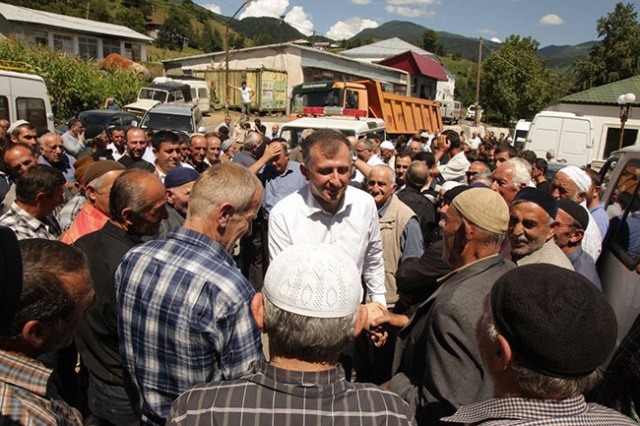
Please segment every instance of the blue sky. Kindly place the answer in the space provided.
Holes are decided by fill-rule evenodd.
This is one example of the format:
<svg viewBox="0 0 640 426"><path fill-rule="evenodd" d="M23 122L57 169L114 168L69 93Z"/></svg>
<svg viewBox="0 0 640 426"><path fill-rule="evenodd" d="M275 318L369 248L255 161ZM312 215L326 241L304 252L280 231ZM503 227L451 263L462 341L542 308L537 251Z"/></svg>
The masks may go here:
<svg viewBox="0 0 640 426"><path fill-rule="evenodd" d="M376 27L391 20L404 20L414 22L437 31L446 31L475 38L480 37L502 41L511 34L531 36L540 42L541 46L575 44L597 39L596 23L599 18L613 11L617 0L319 0L252 0L238 16L242 18L249 16L267 16L276 17L285 16L285 20L301 32L310 35L313 31L337 40L350 37L365 28ZM243 4L242 0L195 0L195 2L225 16L230 16ZM640 0L631 0L636 11L640 11Z"/></svg>

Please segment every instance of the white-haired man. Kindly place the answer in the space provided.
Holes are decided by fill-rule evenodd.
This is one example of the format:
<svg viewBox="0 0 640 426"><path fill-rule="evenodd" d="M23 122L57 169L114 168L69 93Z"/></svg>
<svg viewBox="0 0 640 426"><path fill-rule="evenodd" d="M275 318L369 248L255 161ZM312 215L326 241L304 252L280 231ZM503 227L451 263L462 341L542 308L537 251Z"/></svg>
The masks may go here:
<svg viewBox="0 0 640 426"><path fill-rule="evenodd" d="M244 377L237 380L200 385L185 393L173 404L168 424L178 426L198 425L205 421L210 424L255 425L348 424L365 424L404 425L413 424L413 416L408 405L393 393L369 384L347 382L337 361L344 346L362 331L367 319L367 310L361 303L360 270L346 252L330 244L303 244L287 248L274 259L265 278L263 292L256 294L250 307L259 329L268 336L271 358L270 363L256 360ZM337 293L340 297L326 297Z"/></svg>
<svg viewBox="0 0 640 426"><path fill-rule="evenodd" d="M500 194L507 204L511 202L517 193L523 188L527 186L531 179L530 173L523 160L517 158L513 158L506 161L495 169L493 176L493 182L491 188Z"/></svg>
<svg viewBox="0 0 640 426"><path fill-rule="evenodd" d="M582 242L582 249L591 256L595 263L598 259L602 249L602 238L599 229L595 220L587 208L586 202L588 193L592 185L591 177L583 170L576 166L567 166L557 172L552 181L551 186L551 193L554 198L559 199L570 199L577 202L586 210L589 215L589 223L584 235Z"/></svg>

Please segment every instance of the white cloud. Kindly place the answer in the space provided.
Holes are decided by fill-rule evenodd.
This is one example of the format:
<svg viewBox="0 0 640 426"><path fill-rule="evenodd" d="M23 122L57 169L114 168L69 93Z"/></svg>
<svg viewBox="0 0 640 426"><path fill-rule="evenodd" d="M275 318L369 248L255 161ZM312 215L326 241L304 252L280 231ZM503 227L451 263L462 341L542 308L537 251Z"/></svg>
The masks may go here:
<svg viewBox="0 0 640 426"><path fill-rule="evenodd" d="M502 41L499 38L495 37L493 37L489 40L496 43L500 43L501 45Z"/></svg>
<svg viewBox="0 0 640 426"><path fill-rule="evenodd" d="M221 10L220 6L217 5L212 3L204 3L206 4L201 4L201 6L209 10L214 13L218 14L219 15L221 14Z"/></svg>
<svg viewBox="0 0 640 426"><path fill-rule="evenodd" d="M257 0L250 3L239 16L239 20L248 17L269 17L278 18L284 14L289 5L289 0Z"/></svg>
<svg viewBox="0 0 640 426"><path fill-rule="evenodd" d="M286 15L284 19L286 23L287 23L305 35L309 36L313 34L314 25L311 20L309 15L304 11L303 7L299 6L294 6Z"/></svg>
<svg viewBox="0 0 640 426"><path fill-rule="evenodd" d="M412 8L404 6L387 5L385 8L386 12L390 14L395 14L406 17L413 17L424 16L433 17L437 14L435 12L426 9L418 8Z"/></svg>
<svg viewBox="0 0 640 426"><path fill-rule="evenodd" d="M345 21L339 21L330 28L326 35L333 40L338 40L349 39L361 31L368 28L375 28L379 26L377 22L367 19L363 19L356 16Z"/></svg>
<svg viewBox="0 0 640 426"><path fill-rule="evenodd" d="M366 5L371 3L373 1L371 0L350 0L351 2L351 3L359 5Z"/></svg>
<svg viewBox="0 0 640 426"><path fill-rule="evenodd" d="M548 14L544 16L538 22L540 26L557 25L561 25L565 22L562 18L557 15L553 14Z"/></svg>
<svg viewBox="0 0 640 426"><path fill-rule="evenodd" d="M425 6L435 4L440 2L440 0L387 0L387 4L390 5L418 5Z"/></svg>
<svg viewBox="0 0 640 426"><path fill-rule="evenodd" d="M480 34L494 35L498 33L494 30L490 29L479 29L475 31Z"/></svg>

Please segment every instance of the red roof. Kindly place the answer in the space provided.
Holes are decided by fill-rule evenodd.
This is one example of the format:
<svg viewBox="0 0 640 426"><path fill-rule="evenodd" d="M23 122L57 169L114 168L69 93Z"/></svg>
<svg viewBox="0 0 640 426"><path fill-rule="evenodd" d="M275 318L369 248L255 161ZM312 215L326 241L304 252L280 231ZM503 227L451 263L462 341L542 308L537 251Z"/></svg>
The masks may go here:
<svg viewBox="0 0 640 426"><path fill-rule="evenodd" d="M441 63L434 59L423 56L412 51L408 51L401 54L378 62L379 64L406 71L411 75L421 75L430 77L440 81L447 81L448 79L447 75Z"/></svg>

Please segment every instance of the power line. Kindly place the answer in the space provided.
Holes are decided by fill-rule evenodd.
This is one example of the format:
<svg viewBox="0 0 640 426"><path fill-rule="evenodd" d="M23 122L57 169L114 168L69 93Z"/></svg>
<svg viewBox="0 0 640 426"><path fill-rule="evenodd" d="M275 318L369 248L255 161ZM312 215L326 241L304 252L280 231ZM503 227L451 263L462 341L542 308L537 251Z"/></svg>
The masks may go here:
<svg viewBox="0 0 640 426"><path fill-rule="evenodd" d="M559 89L557 85L551 84L539 79L523 70L511 62L500 55L498 51L491 48L487 46L484 46L500 60L512 67L521 73L542 84L546 86L552 87L557 90L559 90L567 94L571 94L572 92L563 89Z"/></svg>

